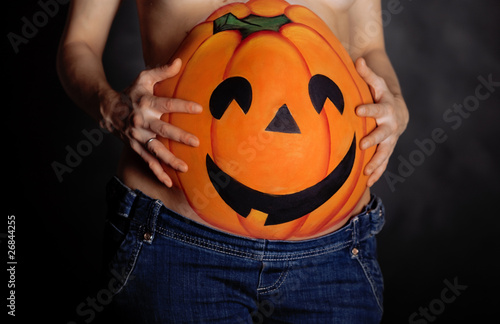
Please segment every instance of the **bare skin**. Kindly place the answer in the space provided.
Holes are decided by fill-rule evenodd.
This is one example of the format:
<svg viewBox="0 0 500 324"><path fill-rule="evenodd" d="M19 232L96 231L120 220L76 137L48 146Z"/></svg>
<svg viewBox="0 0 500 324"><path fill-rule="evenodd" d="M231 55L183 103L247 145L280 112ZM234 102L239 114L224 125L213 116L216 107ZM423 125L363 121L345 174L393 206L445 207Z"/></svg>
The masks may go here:
<svg viewBox="0 0 500 324"><path fill-rule="evenodd" d="M196 114L207 108L195 103L177 99L154 97L153 92L154 83L178 74L181 64L179 59L168 65L171 57L189 31L218 8L229 3L247 1L215 0L137 0L138 14L141 31L144 59L148 69L140 73L134 83L122 92L115 91L107 82L102 63L102 55L112 21L120 4L120 0L73 0L70 15L58 54L58 71L66 91L76 103L104 127L112 131L126 143L118 169L118 176L130 188L137 189L154 198L159 199L169 208L186 217L210 226L193 211L182 192L171 185L172 181L164 171L160 161L181 172L187 172L189 165L176 157L157 140L147 141L157 135L195 147L199 145L199 138L160 120L161 114L174 112ZM365 169L365 174L369 175L368 186L372 186L382 175L399 137L406 128L409 116L396 75L386 54L383 36L380 0L295 0L288 3L303 5L318 14L347 49L359 73L370 86L375 103L357 107L358 116L376 118L377 128L359 143L362 149L377 145L376 153ZM359 213L369 200L370 192L369 187L351 215ZM316 236L335 231L348 221L348 216L344 221Z"/></svg>

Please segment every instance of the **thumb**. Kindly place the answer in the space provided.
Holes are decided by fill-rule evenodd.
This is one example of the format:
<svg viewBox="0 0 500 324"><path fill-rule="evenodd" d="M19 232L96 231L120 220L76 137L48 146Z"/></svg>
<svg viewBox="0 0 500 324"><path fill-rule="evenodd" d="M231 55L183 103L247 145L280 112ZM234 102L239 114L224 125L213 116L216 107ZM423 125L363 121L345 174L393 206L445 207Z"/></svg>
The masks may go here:
<svg viewBox="0 0 500 324"><path fill-rule="evenodd" d="M372 93L373 98L377 103L381 98L383 93L387 90L387 86L384 79L378 76L367 64L365 58L358 58L355 63L356 68L359 74L363 79L369 86Z"/></svg>
<svg viewBox="0 0 500 324"><path fill-rule="evenodd" d="M162 80L174 77L176 75L180 72L182 66L182 62L180 58L177 58L170 64L163 65L152 69L148 71L148 73L150 77L153 84Z"/></svg>

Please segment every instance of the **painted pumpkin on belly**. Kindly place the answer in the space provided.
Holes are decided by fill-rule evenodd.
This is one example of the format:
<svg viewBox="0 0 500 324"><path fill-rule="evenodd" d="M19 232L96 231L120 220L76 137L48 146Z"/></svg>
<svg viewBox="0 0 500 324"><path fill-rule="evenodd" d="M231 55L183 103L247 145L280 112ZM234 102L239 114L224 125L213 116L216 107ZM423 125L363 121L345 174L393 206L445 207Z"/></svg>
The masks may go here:
<svg viewBox="0 0 500 324"><path fill-rule="evenodd" d="M191 31L174 56L182 58L183 64L179 75L156 84L155 95L196 101L205 108L201 115L165 114L161 119L198 136L201 145L195 148L161 138L162 143L190 166L187 173L176 172L165 166L175 185L183 190L191 206L202 219L219 228L245 236L272 239L283 239L307 237L328 229L348 216L365 192L367 178L363 173L363 169L374 153L374 148L364 151L359 149L359 141L376 126L374 120L356 117L355 108L360 104L373 102L367 85L357 73L351 58L325 23L307 8L289 4L282 0L253 0L245 4L235 3L222 7Z"/></svg>

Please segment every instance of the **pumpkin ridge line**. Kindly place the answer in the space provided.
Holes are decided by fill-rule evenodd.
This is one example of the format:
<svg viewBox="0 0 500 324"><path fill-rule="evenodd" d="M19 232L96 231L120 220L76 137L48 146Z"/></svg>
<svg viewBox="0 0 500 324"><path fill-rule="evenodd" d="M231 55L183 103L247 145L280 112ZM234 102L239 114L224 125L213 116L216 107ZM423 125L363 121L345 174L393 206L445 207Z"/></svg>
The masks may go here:
<svg viewBox="0 0 500 324"><path fill-rule="evenodd" d="M354 62L345 48L338 40L335 34L332 32L333 35L339 44L339 51L344 51L350 59L348 62L350 62L349 66L342 58L342 56L333 46L320 32L313 28L309 26L299 22L293 22L292 26L300 26L304 28L308 29L312 31L320 37L328 46L339 59L341 63L345 68L349 74L354 84L356 84L357 91L360 99L363 99L357 83L355 78L353 77L352 70L354 66ZM288 39L285 35L282 36ZM287 28L284 25L283 28Z"/></svg>
<svg viewBox="0 0 500 324"><path fill-rule="evenodd" d="M340 42L336 36L332 31L332 33L336 40L339 44L339 51L344 51L350 59L348 62L350 63L349 65L343 60L342 56L333 46L320 32L313 28L309 26L299 22L293 22L288 28L295 26L300 26L304 28L308 29L313 32L321 38L338 58L341 63L345 68L351 80L356 86L356 91L361 102L363 102L363 96L359 87L360 86L353 75L353 69L355 74L357 72L352 59L349 54L345 48ZM282 33L280 33L281 36L291 43L295 46L302 57L304 57L302 53L293 43L289 38ZM368 134L367 133L367 125L365 118L362 122L362 126L364 135ZM359 158L364 160L365 155L365 151L361 150ZM345 98L344 106L347 106L347 100L350 100L350 98ZM283 28L287 28L287 26L283 26ZM357 139L361 141L361 138ZM327 172L328 175L328 169Z"/></svg>

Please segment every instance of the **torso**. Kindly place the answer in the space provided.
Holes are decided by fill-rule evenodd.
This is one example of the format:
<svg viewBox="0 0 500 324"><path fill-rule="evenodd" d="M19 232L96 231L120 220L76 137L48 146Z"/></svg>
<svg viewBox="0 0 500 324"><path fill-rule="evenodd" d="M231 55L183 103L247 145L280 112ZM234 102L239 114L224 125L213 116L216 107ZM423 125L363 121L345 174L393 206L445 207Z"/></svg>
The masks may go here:
<svg viewBox="0 0 500 324"><path fill-rule="evenodd" d="M247 1L227 0L185 0L181 1L175 0L137 0L137 4L143 44L143 53L146 66L151 67L166 64L185 37L194 26L203 21L215 10L230 3ZM186 217L211 227L211 225L202 220L193 210L190 206L182 191L176 188L167 188L158 181L141 158L129 148L125 148L120 161L118 175L126 185L133 189L138 189L150 196L163 202L165 206ZM349 31L348 10L356 0L294 0L287 0L291 4L298 4L307 7L323 19L341 42L348 42L350 36ZM354 215L359 213L369 200L370 193L368 188L359 203L350 214ZM350 217L346 217L343 222L338 223L324 232L315 235L320 236L339 229L348 221Z"/></svg>
<svg viewBox="0 0 500 324"><path fill-rule="evenodd" d="M151 67L167 63L171 56L185 37L194 26L203 21L215 10L227 4L238 2L248 2L239 0L185 0L181 1L173 0L137 0L137 4L143 44L143 52L146 65ZM349 40L349 25L347 13L355 0L289 0L288 3L301 5L310 9L326 22L339 40L343 43Z"/></svg>

